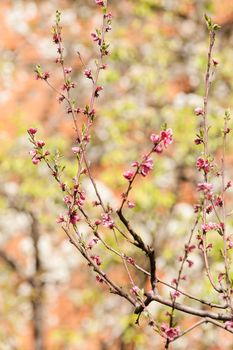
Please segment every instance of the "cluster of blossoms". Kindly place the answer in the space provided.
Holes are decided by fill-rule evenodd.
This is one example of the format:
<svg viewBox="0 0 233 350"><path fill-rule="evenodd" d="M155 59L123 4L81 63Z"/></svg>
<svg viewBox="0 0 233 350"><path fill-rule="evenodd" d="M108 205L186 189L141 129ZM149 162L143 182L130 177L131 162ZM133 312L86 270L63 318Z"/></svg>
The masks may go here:
<svg viewBox="0 0 233 350"><path fill-rule="evenodd" d="M114 227L114 221L111 217L110 213L105 213L100 216L102 216L102 220L103 226L108 227L106 228L113 229Z"/></svg>
<svg viewBox="0 0 233 350"><path fill-rule="evenodd" d="M90 258L95 262L97 266L100 266L101 264L102 263L100 258L99 255L92 255Z"/></svg>
<svg viewBox="0 0 233 350"><path fill-rule="evenodd" d="M37 133L37 129L32 127L27 130L30 138L30 140L34 146L34 148L28 152L31 157L33 165L37 165L42 159L46 157L50 154L49 151L43 149L45 145L45 142L42 140L35 141L35 134Z"/></svg>
<svg viewBox="0 0 233 350"><path fill-rule="evenodd" d="M164 323L162 323L162 325L160 327L162 334L162 336L169 340L169 341L173 341L174 339L180 335L180 328L178 327L169 327L168 324Z"/></svg>
<svg viewBox="0 0 233 350"><path fill-rule="evenodd" d="M153 167L153 159L151 157L145 156L144 155L143 160L139 167L139 172L143 177L147 176L151 169L152 171ZM134 165L131 166L138 166L135 162Z"/></svg>
<svg viewBox="0 0 233 350"><path fill-rule="evenodd" d="M77 215L77 210L75 209L70 211L69 212L69 220L72 225L76 225L76 223L80 221L80 218L78 214Z"/></svg>
<svg viewBox="0 0 233 350"><path fill-rule="evenodd" d="M205 232L216 230L214 231L218 231L222 232L220 231L224 228L224 224L222 223L214 223L211 222L207 223L201 225L203 226L201 226L204 233L207 233Z"/></svg>
<svg viewBox="0 0 233 350"><path fill-rule="evenodd" d="M172 143L173 139L173 132L171 128L164 130L161 131L159 135L155 134L151 134L150 139L154 145L153 151L157 153L162 153L163 149L163 147L166 148Z"/></svg>
<svg viewBox="0 0 233 350"><path fill-rule="evenodd" d="M201 157L198 157L197 161L196 162L196 166L198 170L199 171L203 170L205 174L209 173L211 169L213 166L208 159L205 159Z"/></svg>
<svg viewBox="0 0 233 350"><path fill-rule="evenodd" d="M204 114L204 109L201 107L196 107L194 110L194 111L197 117L198 116L203 116Z"/></svg>
<svg viewBox="0 0 233 350"><path fill-rule="evenodd" d="M169 294L171 294L171 298L174 300L178 297L180 296L180 292L176 290L174 291L173 291Z"/></svg>
<svg viewBox="0 0 233 350"><path fill-rule="evenodd" d="M141 176L146 177L153 168L154 162L153 164L153 160L149 155L145 155L144 154L143 159L140 163L136 161L131 164L132 167L137 167L136 171L130 170L125 171L123 174L124 178L128 180L128 181L132 181L136 175L137 173L143 175ZM173 140L173 134L172 129L168 128L170 129L164 130L162 130L159 135L155 134L150 135L150 139L154 145L152 150L149 154L153 152L160 153L162 153L163 149L164 148L162 147L167 148L169 144L171 144Z"/></svg>
<svg viewBox="0 0 233 350"><path fill-rule="evenodd" d="M197 186L197 190L200 191L204 192L206 194L210 192L213 188L213 185L210 183L206 183L207 182L203 183L198 183Z"/></svg>

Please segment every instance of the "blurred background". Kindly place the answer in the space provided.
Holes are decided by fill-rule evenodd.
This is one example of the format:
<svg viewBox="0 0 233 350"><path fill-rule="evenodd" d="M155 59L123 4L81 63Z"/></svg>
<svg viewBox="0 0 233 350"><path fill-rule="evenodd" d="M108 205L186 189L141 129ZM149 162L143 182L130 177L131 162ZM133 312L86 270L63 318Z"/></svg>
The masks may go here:
<svg viewBox="0 0 233 350"><path fill-rule="evenodd" d="M40 138L46 140L49 149L53 151L57 149L66 156L65 164L67 176L72 176L74 160L71 149L75 140L71 120L57 100L56 93L35 78L34 67L39 63L50 72L54 85L59 87L62 80L61 72L55 64L56 50L51 38L51 30L57 9L62 10L62 21L66 60L66 66L72 66L74 79L78 84L74 97L84 106L90 95L90 83L84 79L77 51L81 53L83 60L92 69L97 52L89 34L100 24L101 16L99 9L92 0L0 0L0 111L0 169L0 350L102 350L109 349L127 350L162 349L162 340L142 323L140 327L134 325L135 318L131 317L132 308L117 296L109 294L106 288L96 283L94 275L68 241L56 223L57 216L63 209L62 200L56 186L48 176L47 169L42 165L37 167L32 164L28 154L30 147L26 131L31 126L38 127ZM170 283L174 274L176 261L184 243L184 236L192 223L193 205L196 201L195 187L197 174L194 168L195 158L200 152L194 144L196 121L193 110L202 103L208 44L208 35L204 20L204 13L208 13L222 27L217 36L214 55L219 62L210 98L211 150L220 159L220 129L223 124L224 111L233 105L233 81L232 58L233 30L233 1L228 0L109 0L109 9L113 15L113 29L109 34L111 56L107 59L108 69L102 73L99 84L105 87L96 105L98 118L95 123L89 155L98 184L107 201L117 206L126 183L121 173L149 147L149 135L153 132L158 132L164 123L173 128L175 142L163 157L157 157L154 170L147 181L139 181L132 197L137 206L129 215L144 238L152 237L158 253L158 274ZM224 334L225 345L222 345L223 332L206 326L182 338L174 344L173 349L186 349L191 342L193 349L207 349L211 350L232 349L233 339ZM203 267L200 259L196 255L192 280L187 281L185 288L204 297L210 293L210 287L207 282L198 280ZM121 261L112 261L110 254L105 260L105 269L124 284ZM232 142L229 142L228 168L227 177L232 178ZM155 306L155 317L163 319L165 310L160 306ZM194 319L179 315L183 327L188 327ZM214 269L219 270L219 253L213 252ZM137 276L138 286L146 286L144 276ZM145 258L132 251L133 256L143 265ZM173 255L175 242L178 255Z"/></svg>

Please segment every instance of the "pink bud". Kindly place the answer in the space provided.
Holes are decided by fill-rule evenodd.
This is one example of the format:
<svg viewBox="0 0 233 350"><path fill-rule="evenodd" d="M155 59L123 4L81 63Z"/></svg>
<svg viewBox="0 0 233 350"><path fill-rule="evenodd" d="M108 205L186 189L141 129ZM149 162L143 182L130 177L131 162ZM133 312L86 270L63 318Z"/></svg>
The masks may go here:
<svg viewBox="0 0 233 350"><path fill-rule="evenodd" d="M85 69L84 74L88 79L92 79L92 71L89 69Z"/></svg>
<svg viewBox="0 0 233 350"><path fill-rule="evenodd" d="M80 153L80 148L78 147L72 147L72 150L74 154L76 154Z"/></svg>
<svg viewBox="0 0 233 350"><path fill-rule="evenodd" d="M131 202L132 201L127 201L127 204L128 208L134 208L135 207L135 203Z"/></svg>
<svg viewBox="0 0 233 350"><path fill-rule="evenodd" d="M42 140L40 140L37 142L37 146L40 148L42 148L45 144L46 143Z"/></svg>
<svg viewBox="0 0 233 350"><path fill-rule="evenodd" d="M155 152L159 154L163 152L163 149L161 144L157 145L154 149L154 153Z"/></svg>
<svg viewBox="0 0 233 350"><path fill-rule="evenodd" d="M123 175L126 179L130 181L133 177L134 176L134 172L130 170L129 170L125 172L124 171Z"/></svg>
<svg viewBox="0 0 233 350"><path fill-rule="evenodd" d="M98 243L98 238L94 238L90 240L88 244L88 248L91 250L94 246L95 245Z"/></svg>
<svg viewBox="0 0 233 350"><path fill-rule="evenodd" d="M203 108L199 107L198 107L194 109L195 114L198 116L204 115L204 111Z"/></svg>
<svg viewBox="0 0 233 350"><path fill-rule="evenodd" d="M31 151L30 149L29 154L32 158L36 156L37 153L35 149L32 150Z"/></svg>
<svg viewBox="0 0 233 350"><path fill-rule="evenodd" d="M212 61L215 67L216 66L219 64L219 63L217 59L213 58Z"/></svg>
<svg viewBox="0 0 233 350"><path fill-rule="evenodd" d="M29 134L34 135L37 133L37 129L35 128L31 128L33 127L30 128L27 130Z"/></svg>
<svg viewBox="0 0 233 350"><path fill-rule="evenodd" d="M57 223L61 223L65 222L65 218L63 214L60 214L57 220L56 221Z"/></svg>
<svg viewBox="0 0 233 350"><path fill-rule="evenodd" d="M78 215L72 215L70 218L70 223L74 225L75 224L79 221L80 221L80 219Z"/></svg>
<svg viewBox="0 0 233 350"><path fill-rule="evenodd" d="M180 296L180 293L176 290L172 292L171 291L171 295L173 299L175 299Z"/></svg>
<svg viewBox="0 0 233 350"><path fill-rule="evenodd" d="M40 161L41 160L35 157L33 158L32 159L32 163L35 165L37 165Z"/></svg>
<svg viewBox="0 0 233 350"><path fill-rule="evenodd" d="M95 90L95 97L99 97L99 92L103 90L103 87L101 86L97 86Z"/></svg>
<svg viewBox="0 0 233 350"><path fill-rule="evenodd" d="M72 67L65 67L64 70L65 73L68 74L72 72Z"/></svg>
<svg viewBox="0 0 233 350"><path fill-rule="evenodd" d="M104 6L104 1L102 0L95 0L96 4L102 6Z"/></svg>
<svg viewBox="0 0 233 350"><path fill-rule="evenodd" d="M153 134L150 136L150 140L155 144L157 144L158 143L160 139L159 135Z"/></svg>
<svg viewBox="0 0 233 350"><path fill-rule="evenodd" d="M136 286L133 286L130 290L131 293L135 295L138 295L139 291L140 293L140 288L139 287L135 285Z"/></svg>

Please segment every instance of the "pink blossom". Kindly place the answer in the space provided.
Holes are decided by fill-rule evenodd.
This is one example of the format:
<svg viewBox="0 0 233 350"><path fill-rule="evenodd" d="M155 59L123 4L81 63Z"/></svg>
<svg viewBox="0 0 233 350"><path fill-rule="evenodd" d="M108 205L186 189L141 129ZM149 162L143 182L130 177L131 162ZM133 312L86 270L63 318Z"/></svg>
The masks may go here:
<svg viewBox="0 0 233 350"><path fill-rule="evenodd" d="M218 276L218 280L220 283L223 279L225 275L225 273L219 273Z"/></svg>
<svg viewBox="0 0 233 350"><path fill-rule="evenodd" d="M163 148L161 144L157 145L154 149L154 153L155 152L159 154L163 152Z"/></svg>
<svg viewBox="0 0 233 350"><path fill-rule="evenodd" d="M131 265L135 265L135 260L131 257L127 257L127 262L131 264Z"/></svg>
<svg viewBox="0 0 233 350"><path fill-rule="evenodd" d="M221 225L216 223L208 222L210 223L202 224L201 226L204 233L205 231L205 233L212 230L216 230L221 229Z"/></svg>
<svg viewBox="0 0 233 350"><path fill-rule="evenodd" d="M66 204L71 204L71 197L69 196L65 196L63 199Z"/></svg>
<svg viewBox="0 0 233 350"><path fill-rule="evenodd" d="M34 135L37 133L37 129L32 127L27 130L29 134Z"/></svg>
<svg viewBox="0 0 233 350"><path fill-rule="evenodd" d="M168 145L172 143L173 139L172 140L173 132L171 128L169 128L169 129L161 131L160 133L160 137L163 142L165 148L167 148Z"/></svg>
<svg viewBox="0 0 233 350"><path fill-rule="evenodd" d="M35 157L32 158L32 162L35 166L36 165L40 162L40 159Z"/></svg>
<svg viewBox="0 0 233 350"><path fill-rule="evenodd" d="M40 162L40 158L37 157L37 153L35 149L34 149L30 151L29 150L29 155L30 155L32 159L32 163L35 165L36 165Z"/></svg>
<svg viewBox="0 0 233 350"><path fill-rule="evenodd" d="M105 70L107 68L107 64L103 64L100 66L100 70L101 69Z"/></svg>
<svg viewBox="0 0 233 350"><path fill-rule="evenodd" d="M46 80L50 77L50 73L46 71L47 72L41 73L37 72L36 79L36 80L43 79L41 80Z"/></svg>
<svg viewBox="0 0 233 350"><path fill-rule="evenodd" d="M76 210L74 210L74 211L70 213L69 218L70 218L70 222L73 226L74 225L79 221L80 221L80 218L77 214Z"/></svg>
<svg viewBox="0 0 233 350"><path fill-rule="evenodd" d="M95 0L96 4L102 6L104 6L104 1L102 0Z"/></svg>
<svg viewBox="0 0 233 350"><path fill-rule="evenodd" d="M98 238L93 238L93 239L89 241L88 245L88 249L92 250L91 249L98 243Z"/></svg>
<svg viewBox="0 0 233 350"><path fill-rule="evenodd" d="M233 321L226 321L225 323L225 327L226 329L231 328L233 328Z"/></svg>
<svg viewBox="0 0 233 350"><path fill-rule="evenodd" d="M60 214L57 220L56 221L57 223L61 223L65 222L65 218L63 214Z"/></svg>
<svg viewBox="0 0 233 350"><path fill-rule="evenodd" d="M137 296L139 294L140 290L140 288L139 287L135 285L136 286L133 286L130 290L131 293Z"/></svg>
<svg viewBox="0 0 233 350"><path fill-rule="evenodd" d="M95 219L95 225L97 226L101 224L101 220L97 219L96 221Z"/></svg>
<svg viewBox="0 0 233 350"><path fill-rule="evenodd" d="M210 167L211 167L209 162L208 159L205 159L201 157L199 157L196 162L196 166L199 171L202 170L206 173L208 173L210 171Z"/></svg>
<svg viewBox="0 0 233 350"><path fill-rule="evenodd" d="M232 187L232 181L230 179L227 183L226 188L227 189L231 187Z"/></svg>
<svg viewBox="0 0 233 350"><path fill-rule="evenodd" d="M106 14L105 17L106 18L109 20L112 20L113 16L111 12L110 12Z"/></svg>
<svg viewBox="0 0 233 350"><path fill-rule="evenodd" d="M67 81L67 82L63 84L61 88L64 92L65 90L69 91L71 88L75 88L77 84L76 83L76 82Z"/></svg>
<svg viewBox="0 0 233 350"><path fill-rule="evenodd" d="M210 205L206 207L206 213L209 214L213 211L213 207L214 206Z"/></svg>
<svg viewBox="0 0 233 350"><path fill-rule="evenodd" d="M194 110L194 111L197 117L198 116L204 115L204 111L203 108L199 107L196 107Z"/></svg>
<svg viewBox="0 0 233 350"><path fill-rule="evenodd" d="M64 97L66 96L62 95L57 98L59 102L59 103L64 102L62 101L66 98Z"/></svg>
<svg viewBox="0 0 233 350"><path fill-rule="evenodd" d="M132 201L127 201L127 204L128 208L134 208L135 207L135 203L131 202Z"/></svg>
<svg viewBox="0 0 233 350"><path fill-rule="evenodd" d="M42 140L40 140L37 142L37 146L40 148L44 148L43 147L45 144L46 143Z"/></svg>
<svg viewBox="0 0 233 350"><path fill-rule="evenodd" d="M189 252L190 253L197 247L194 245L185 245L185 251Z"/></svg>
<svg viewBox="0 0 233 350"><path fill-rule="evenodd" d="M73 147L71 148L73 153L76 154L80 153L80 147Z"/></svg>
<svg viewBox="0 0 233 350"><path fill-rule="evenodd" d="M178 327L170 327L164 322L161 326L161 330L163 334L163 336L164 336L170 341L172 341L179 336L180 332L180 328Z"/></svg>
<svg viewBox="0 0 233 350"><path fill-rule="evenodd" d="M100 258L99 255L94 255L90 257L92 258L91 259L96 263L96 265L100 266L101 264L102 263Z"/></svg>
<svg viewBox="0 0 233 350"><path fill-rule="evenodd" d="M192 260L188 259L185 261L188 263L188 267L191 268L193 266L194 262Z"/></svg>
<svg viewBox="0 0 233 350"><path fill-rule="evenodd" d="M62 191L64 192L66 189L66 184L65 183L61 183L60 186Z"/></svg>
<svg viewBox="0 0 233 350"><path fill-rule="evenodd" d="M232 243L231 239L229 235L227 238L228 249L232 249L233 245L233 241Z"/></svg>
<svg viewBox="0 0 233 350"><path fill-rule="evenodd" d="M130 181L130 179L131 181L134 175L134 171L130 170L129 170L125 172L124 171L123 175L126 179Z"/></svg>
<svg viewBox="0 0 233 350"><path fill-rule="evenodd" d="M206 183L207 182L203 183L198 183L197 188L198 191L203 191L205 193L210 191L211 189L212 191L213 185L210 183Z"/></svg>
<svg viewBox="0 0 233 350"><path fill-rule="evenodd" d="M194 213L198 213L200 211L201 207L199 204L195 204L194 207Z"/></svg>
<svg viewBox="0 0 233 350"><path fill-rule="evenodd" d="M199 137L197 137L194 141L196 145L198 145L202 143L204 141Z"/></svg>
<svg viewBox="0 0 233 350"><path fill-rule="evenodd" d="M113 229L114 225L114 222L111 217L109 213L104 213L106 214L102 214L102 221L104 226L108 228Z"/></svg>
<svg viewBox="0 0 233 350"><path fill-rule="evenodd" d="M102 284L103 282L104 284L104 279L98 275L96 277L96 281Z"/></svg>
<svg viewBox="0 0 233 350"><path fill-rule="evenodd" d="M132 163L131 166L134 167L139 167L139 163L136 161Z"/></svg>
<svg viewBox="0 0 233 350"><path fill-rule="evenodd" d="M159 135L153 134L151 134L150 139L154 144L159 144L157 143L161 140L160 139Z"/></svg>
<svg viewBox="0 0 233 350"><path fill-rule="evenodd" d="M98 43L99 46L101 43L101 38L95 33L91 33L91 37L93 38L93 41Z"/></svg>
<svg viewBox="0 0 233 350"><path fill-rule="evenodd" d="M97 86L95 90L95 97L99 97L99 92L103 90L103 87L101 86Z"/></svg>
<svg viewBox="0 0 233 350"><path fill-rule="evenodd" d="M218 195L215 200L214 204L216 205L214 206L221 207L223 206L223 202L222 197Z"/></svg>
<svg viewBox="0 0 233 350"><path fill-rule="evenodd" d="M65 73L68 74L72 72L72 67L65 67L64 70Z"/></svg>
<svg viewBox="0 0 233 350"><path fill-rule="evenodd" d="M151 158L145 157L145 158L141 165L140 170L141 175L145 177L145 175L146 177L152 168L153 170L153 159Z"/></svg>
<svg viewBox="0 0 233 350"><path fill-rule="evenodd" d="M29 154L32 158L36 156L37 154L36 150L34 149L32 150L31 151L30 149Z"/></svg>
<svg viewBox="0 0 233 350"><path fill-rule="evenodd" d="M217 59L216 58L212 58L212 63L213 61L214 66L217 66L219 63Z"/></svg>
<svg viewBox="0 0 233 350"><path fill-rule="evenodd" d="M62 41L60 34L55 33L53 36L53 42L57 44Z"/></svg>
<svg viewBox="0 0 233 350"><path fill-rule="evenodd" d="M171 296L174 300L175 299L180 296L180 292L176 290L172 292L171 291Z"/></svg>
<svg viewBox="0 0 233 350"><path fill-rule="evenodd" d="M86 199L86 195L84 191L80 191L79 194L80 198L84 201Z"/></svg>

